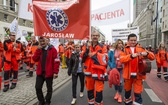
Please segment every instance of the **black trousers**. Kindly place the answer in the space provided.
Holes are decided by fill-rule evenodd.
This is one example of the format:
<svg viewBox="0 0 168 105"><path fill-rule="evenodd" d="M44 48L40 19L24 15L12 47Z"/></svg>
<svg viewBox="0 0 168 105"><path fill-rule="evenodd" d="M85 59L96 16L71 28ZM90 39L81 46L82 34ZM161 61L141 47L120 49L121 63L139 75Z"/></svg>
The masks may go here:
<svg viewBox="0 0 168 105"><path fill-rule="evenodd" d="M53 81L53 77L47 78L44 77L46 76L37 76L36 78L36 82L35 86L36 92L37 97L40 102L44 103L46 99L47 104L48 103L51 103L52 91L53 91L52 87ZM46 81L47 93L45 97L45 98L44 100L44 96L42 90L42 89L44 82L45 81Z"/></svg>
<svg viewBox="0 0 168 105"><path fill-rule="evenodd" d="M77 73L77 75L73 74L72 75L72 90L73 98L76 98L76 92L77 88L76 90L78 77L79 75L81 87L80 89L80 92L83 92L84 90L84 73Z"/></svg>

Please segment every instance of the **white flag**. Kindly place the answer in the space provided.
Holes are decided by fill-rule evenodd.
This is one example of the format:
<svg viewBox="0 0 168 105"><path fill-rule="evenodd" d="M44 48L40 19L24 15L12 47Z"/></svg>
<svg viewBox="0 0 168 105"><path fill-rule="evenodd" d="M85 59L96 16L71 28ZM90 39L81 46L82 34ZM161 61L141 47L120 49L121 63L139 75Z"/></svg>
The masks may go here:
<svg viewBox="0 0 168 105"><path fill-rule="evenodd" d="M11 33L16 33L16 39L17 39L22 36L21 32L20 32L17 19L15 18L12 22L9 27Z"/></svg>
<svg viewBox="0 0 168 105"><path fill-rule="evenodd" d="M28 20L33 20L33 13L32 0L20 0L19 13L18 14L19 18L27 19Z"/></svg>
<svg viewBox="0 0 168 105"><path fill-rule="evenodd" d="M121 1L116 3L96 10L91 13L91 22L92 26L103 25L109 25L118 23L123 22L129 20L130 16L130 0L123 0ZM104 2L103 0L102 2Z"/></svg>

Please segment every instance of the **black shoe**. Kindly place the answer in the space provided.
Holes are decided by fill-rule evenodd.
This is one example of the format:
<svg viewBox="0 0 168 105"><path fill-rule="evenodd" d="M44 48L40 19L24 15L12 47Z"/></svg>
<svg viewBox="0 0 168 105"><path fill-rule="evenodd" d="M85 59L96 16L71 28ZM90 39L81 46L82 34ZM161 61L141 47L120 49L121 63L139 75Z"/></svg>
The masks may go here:
<svg viewBox="0 0 168 105"><path fill-rule="evenodd" d="M9 87L4 87L3 92L4 92L8 91Z"/></svg>
<svg viewBox="0 0 168 105"><path fill-rule="evenodd" d="M13 84L12 85L10 88L11 89L13 89L17 86Z"/></svg>
<svg viewBox="0 0 168 105"><path fill-rule="evenodd" d="M45 105L45 102L41 102L39 101L37 105Z"/></svg>
<svg viewBox="0 0 168 105"><path fill-rule="evenodd" d="M45 105L50 105L50 103L46 103Z"/></svg>
<svg viewBox="0 0 168 105"><path fill-rule="evenodd" d="M26 77L33 77L33 71L29 71L29 74L26 75Z"/></svg>
<svg viewBox="0 0 168 105"><path fill-rule="evenodd" d="M19 70L22 70L23 68L24 67L20 67Z"/></svg>
<svg viewBox="0 0 168 105"><path fill-rule="evenodd" d="M161 78L162 77L157 75L157 76L160 80Z"/></svg>

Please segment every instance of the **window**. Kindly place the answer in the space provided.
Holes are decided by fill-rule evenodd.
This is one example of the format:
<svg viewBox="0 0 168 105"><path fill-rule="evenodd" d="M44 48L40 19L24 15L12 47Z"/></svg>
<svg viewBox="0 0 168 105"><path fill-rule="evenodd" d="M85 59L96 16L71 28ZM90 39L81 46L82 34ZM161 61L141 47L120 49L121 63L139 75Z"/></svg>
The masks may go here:
<svg viewBox="0 0 168 105"><path fill-rule="evenodd" d="M4 29L7 35L8 34L9 36L10 33L10 29L5 27L4 28Z"/></svg>
<svg viewBox="0 0 168 105"><path fill-rule="evenodd" d="M4 14L4 21L8 21L7 20L8 15L6 14Z"/></svg>
<svg viewBox="0 0 168 105"><path fill-rule="evenodd" d="M162 23L162 18L160 18L160 23Z"/></svg>
<svg viewBox="0 0 168 105"><path fill-rule="evenodd" d="M7 6L6 2L7 4L7 0L3 0L3 8L6 9L7 7L5 6Z"/></svg>
<svg viewBox="0 0 168 105"><path fill-rule="evenodd" d="M162 27L164 30L164 23L163 21Z"/></svg>
<svg viewBox="0 0 168 105"><path fill-rule="evenodd" d="M26 20L23 20L23 25L27 24L26 23Z"/></svg>
<svg viewBox="0 0 168 105"><path fill-rule="evenodd" d="M162 12L162 8L161 6L160 12Z"/></svg>
<svg viewBox="0 0 168 105"><path fill-rule="evenodd" d="M15 11L15 0L10 0L10 10Z"/></svg>
<svg viewBox="0 0 168 105"><path fill-rule="evenodd" d="M165 17L165 10L163 10L163 17Z"/></svg>

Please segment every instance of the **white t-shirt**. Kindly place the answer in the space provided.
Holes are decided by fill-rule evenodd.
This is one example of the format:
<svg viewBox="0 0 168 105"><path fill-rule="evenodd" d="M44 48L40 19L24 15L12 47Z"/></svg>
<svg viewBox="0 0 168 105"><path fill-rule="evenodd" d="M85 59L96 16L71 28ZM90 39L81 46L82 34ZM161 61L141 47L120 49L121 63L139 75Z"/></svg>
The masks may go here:
<svg viewBox="0 0 168 105"><path fill-rule="evenodd" d="M134 53L134 51L135 47L130 47L130 48L132 52L133 55Z"/></svg>

